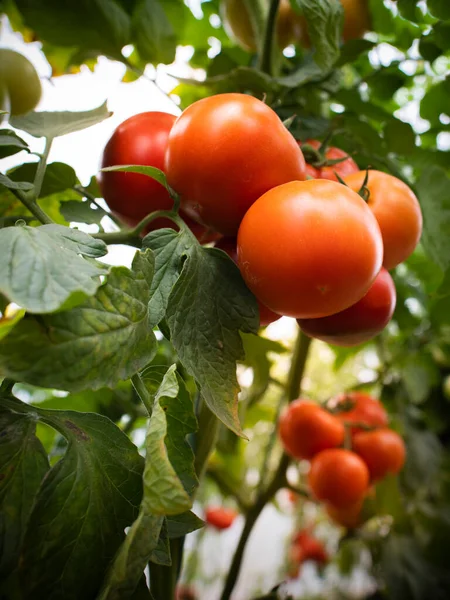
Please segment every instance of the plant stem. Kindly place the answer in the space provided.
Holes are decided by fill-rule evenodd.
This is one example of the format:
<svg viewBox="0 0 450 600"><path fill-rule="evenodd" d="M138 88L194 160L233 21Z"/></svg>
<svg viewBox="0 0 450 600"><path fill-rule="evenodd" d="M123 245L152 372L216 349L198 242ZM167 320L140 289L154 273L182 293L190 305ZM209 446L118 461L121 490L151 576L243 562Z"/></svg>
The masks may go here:
<svg viewBox="0 0 450 600"><path fill-rule="evenodd" d="M147 410L149 416L151 416L153 409L151 398L151 396L146 387L139 373L135 373L131 378L131 381L134 388L139 397Z"/></svg>
<svg viewBox="0 0 450 600"><path fill-rule="evenodd" d="M276 20L278 12L279 4L280 0L271 0L268 16L265 24L262 50L260 57L259 67L261 71L270 75L272 74L272 60L273 44Z"/></svg>
<svg viewBox="0 0 450 600"><path fill-rule="evenodd" d="M7 378L5 378L1 384L0 387L0 394L3 394L8 396L12 394L12 390L16 382L11 379Z"/></svg>
<svg viewBox="0 0 450 600"><path fill-rule="evenodd" d="M200 406L198 414L198 432L195 439L196 440L195 455L195 470L199 479L201 478L206 466L208 458L216 442L219 425L219 421L206 404L203 399L200 399Z"/></svg>
<svg viewBox="0 0 450 600"><path fill-rule="evenodd" d="M139 247L140 243L140 239L139 237L143 230L153 221L159 218L166 218L172 220L177 226L181 228L185 227L184 223L181 219L175 212L159 210L149 214L137 224L134 228L123 230L118 232L98 233L92 234L92 237L103 240L108 244L126 244Z"/></svg>
<svg viewBox="0 0 450 600"><path fill-rule="evenodd" d="M248 539L258 518L265 506L273 497L280 488L287 486L286 472L289 465L290 459L284 452L275 473L271 481L266 488L261 491L254 504L248 511L244 527L234 555L231 566L226 579L224 589L220 600L229 600L232 593L239 574L241 564ZM297 398L300 393L302 381L311 340L299 330L292 358L290 370L286 388L286 395L289 402Z"/></svg>
<svg viewBox="0 0 450 600"><path fill-rule="evenodd" d="M93 195L80 185L75 185L72 189L76 192L81 196L86 198L93 204L98 208L105 212L104 210L97 201L97 199ZM106 212L107 215L121 230L124 226L124 224L119 217L118 217L111 212Z"/></svg>
<svg viewBox="0 0 450 600"><path fill-rule="evenodd" d="M47 164L47 161L52 144L53 138L45 138L45 144L44 151L38 164L34 181L34 189L35 199L39 198Z"/></svg>
<svg viewBox="0 0 450 600"><path fill-rule="evenodd" d="M28 195L20 190L10 190L22 203L36 218L40 222L43 224L52 224L53 220L41 209L33 198L28 196Z"/></svg>

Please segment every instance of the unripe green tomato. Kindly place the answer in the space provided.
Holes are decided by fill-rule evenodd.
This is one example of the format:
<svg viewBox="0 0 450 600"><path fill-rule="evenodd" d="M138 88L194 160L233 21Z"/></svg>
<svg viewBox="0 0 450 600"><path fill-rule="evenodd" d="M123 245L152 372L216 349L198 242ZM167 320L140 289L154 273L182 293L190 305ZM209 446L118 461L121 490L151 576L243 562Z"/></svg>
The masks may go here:
<svg viewBox="0 0 450 600"><path fill-rule="evenodd" d="M0 48L0 109L7 111L12 115L19 115L24 114L34 109L37 105L41 97L41 85L39 77L32 63L24 56L12 50L4 48Z"/></svg>

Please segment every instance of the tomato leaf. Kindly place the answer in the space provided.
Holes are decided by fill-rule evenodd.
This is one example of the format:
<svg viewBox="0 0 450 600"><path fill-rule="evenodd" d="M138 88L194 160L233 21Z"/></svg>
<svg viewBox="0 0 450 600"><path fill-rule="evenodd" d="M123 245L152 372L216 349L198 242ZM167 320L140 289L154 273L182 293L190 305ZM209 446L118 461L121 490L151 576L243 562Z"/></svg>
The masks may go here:
<svg viewBox="0 0 450 600"><path fill-rule="evenodd" d="M29 151L28 144L23 140L14 132L8 129L2 129L0 132L0 159L13 155L23 150Z"/></svg>
<svg viewBox="0 0 450 600"><path fill-rule="evenodd" d="M171 515L166 518L168 535L169 539L176 539L184 536L205 526L205 523L191 511L187 511L178 515Z"/></svg>
<svg viewBox="0 0 450 600"><path fill-rule="evenodd" d="M165 173L161 170L155 167L150 166L134 165L120 165L116 166L105 167L100 170L105 172L114 171L112 172L119 171L130 172L142 174L146 175L154 179L170 191L167 183Z"/></svg>
<svg viewBox="0 0 450 600"><path fill-rule="evenodd" d="M0 173L0 185L6 188L14 190L28 191L34 188L33 184L26 181L24 182L19 181L15 181L6 175Z"/></svg>
<svg viewBox="0 0 450 600"><path fill-rule="evenodd" d="M64 135L85 129L101 122L112 115L112 112L108 111L106 102L97 108L87 111L73 112L67 111L47 112L43 111L39 112L31 112L23 116L14 117L10 119L10 123L14 128L22 130L35 137L41 137L52 138Z"/></svg>
<svg viewBox="0 0 450 600"><path fill-rule="evenodd" d="M0 268L0 290L9 300L34 313L49 313L65 307L70 308L84 301L86 297L93 295L101 284L100 276L108 272L108 268L100 263L86 260L83 256L92 257L102 257L106 252L106 245L83 232L58 225L44 225L36 228L24 226L10 227L0 231L0 251L3 258Z"/></svg>
<svg viewBox="0 0 450 600"><path fill-rule="evenodd" d="M75 171L71 166L61 162L54 162L47 165L40 193L40 197L44 197L61 192L73 187L77 182L77 177ZM8 176L14 181L25 181L33 183L36 173L38 162L33 163L26 163L8 171Z"/></svg>
<svg viewBox="0 0 450 600"><path fill-rule="evenodd" d="M68 200L69 201L62 202L59 210L66 221L71 222L91 224L95 224L99 225L102 219L106 216L108 216L108 212L96 206L92 205L90 201Z"/></svg>
<svg viewBox="0 0 450 600"><path fill-rule="evenodd" d="M160 230L149 234L143 241L143 246L154 249L156 265L155 281L150 302L154 312L150 308L152 322L160 320L165 312L173 344L183 365L199 384L202 395L212 412L228 427L237 433L241 434L237 411L237 396L239 389L236 377L236 361L243 358L243 348L239 330L246 332L256 331L258 326L258 311L255 299L243 282L238 269L231 260L220 251L201 247L188 233Z"/></svg>
<svg viewBox="0 0 450 600"><path fill-rule="evenodd" d="M149 293L149 285L153 272L153 258L150 252L138 253L133 262L133 270L122 267L113 268L106 282L95 295L76 308L53 315L34 317L28 316L20 322L0 344L0 373L16 380L40 386L77 392L89 388L95 390L105 386L112 387L120 381L128 378L146 365L154 356L156 343L154 335L147 323L147 308Z"/></svg>
<svg viewBox="0 0 450 600"><path fill-rule="evenodd" d="M4 409L24 415L31 422L41 421L58 430L68 441L67 451L63 457L48 473L42 483L34 503L23 542L19 574L26 597L55 598L67 597L66 590L70 589L70 598L94 597L101 582L102 573L118 548L124 537L124 529L135 519L142 492L142 473L143 461L134 445L110 420L97 414L44 410L26 405L16 400L3 400Z"/></svg>
<svg viewBox="0 0 450 600"><path fill-rule="evenodd" d="M176 374L176 366L172 365L166 372L159 367L149 367L141 374L145 383L154 397L153 410L149 421L146 442L146 458L143 477L144 491L138 517L131 527L115 559L103 588L100 600L112 600L133 592L150 560L159 564L170 565L170 552L168 544L168 533L164 515L176 514L186 515L185 511L192 506L191 495L198 483L194 470L194 458L192 450L185 440L186 436L196 430L197 426L191 399L181 379ZM192 520L184 517L186 529L192 530ZM155 386L160 384L155 392Z"/></svg>
<svg viewBox="0 0 450 600"><path fill-rule="evenodd" d="M0 546L2 550L0 557L0 579L6 578L16 567L19 559L22 542L35 498L42 480L49 469L47 456L41 443L36 436L36 422L30 414L22 414L13 412L5 408L1 400L0 405L0 510Z"/></svg>
<svg viewBox="0 0 450 600"><path fill-rule="evenodd" d="M25 315L26 311L23 309L11 308L15 305L8 305L5 310L3 314L0 318L0 340L2 340L13 328Z"/></svg>
<svg viewBox="0 0 450 600"><path fill-rule="evenodd" d="M157 0L139 0L136 4L133 11L131 21L131 33L140 57L146 62L159 62L167 64L171 63L175 60L176 42L176 37L171 25L164 11L161 3Z"/></svg>

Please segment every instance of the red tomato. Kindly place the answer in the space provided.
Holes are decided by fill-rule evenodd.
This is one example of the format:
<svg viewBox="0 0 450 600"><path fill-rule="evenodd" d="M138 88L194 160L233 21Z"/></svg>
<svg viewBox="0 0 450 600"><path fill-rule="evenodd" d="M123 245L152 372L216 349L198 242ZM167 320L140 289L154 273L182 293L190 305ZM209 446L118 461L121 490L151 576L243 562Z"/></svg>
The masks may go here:
<svg viewBox="0 0 450 600"><path fill-rule="evenodd" d="M369 9L369 4L368 0L340 0L344 10L344 14L343 37L344 41L361 38L365 32L369 30L371 26L371 21Z"/></svg>
<svg viewBox="0 0 450 600"><path fill-rule="evenodd" d="M367 466L372 480L377 480L381 479L390 473L395 474L401 470L404 464L406 452L404 443L401 437L395 432L387 428L373 431L363 431L358 433L353 437L352 444L353 450L363 459Z"/></svg>
<svg viewBox="0 0 450 600"><path fill-rule="evenodd" d="M362 522L362 518L361 513L364 501L362 498L355 503L344 508L340 508L328 503L325 506L326 511L330 518L336 523L344 527L351 529L358 527Z"/></svg>
<svg viewBox="0 0 450 600"><path fill-rule="evenodd" d="M371 339L382 331L390 320L395 309L396 297L395 285L389 273L383 268L380 272L366 295L355 304L341 312L325 317L317 319L299 319L298 323L304 333L311 337L319 339L328 343L346 347L358 345Z"/></svg>
<svg viewBox="0 0 450 600"><path fill-rule="evenodd" d="M214 246L224 251L236 264L237 262L237 254L236 245L237 243L236 238L226 237L222 237ZM277 320L280 318L280 315L276 314L263 304L257 299L259 311L260 321L260 327L264 327Z"/></svg>
<svg viewBox="0 0 450 600"><path fill-rule="evenodd" d="M300 148L274 111L261 101L244 94L222 94L200 100L188 107L176 122L170 134L165 163L168 184L181 195L181 207L191 217L225 235L235 236L241 221L248 208L263 194L270 189L285 182L305 179L305 162Z"/></svg>
<svg viewBox="0 0 450 600"><path fill-rule="evenodd" d="M378 221L383 239L384 249L383 267L390 270L408 258L412 253L420 240L422 229L422 216L419 203L414 193L405 183L393 176L382 172L373 170L369 172L367 185L370 195L368 201L368 205ZM359 191L366 175L366 171L360 171L345 177L345 182L352 190Z"/></svg>
<svg viewBox="0 0 450 600"><path fill-rule="evenodd" d="M360 501L366 493L369 483L369 472L367 466L359 456L353 452L339 448L333 448L321 452L313 458L308 478L311 490L317 499L328 502L340 508L348 507Z"/></svg>
<svg viewBox="0 0 450 600"><path fill-rule="evenodd" d="M335 400L338 407L340 403L348 402L353 403L353 407L345 411L336 413L336 417L344 422L349 424L358 423L373 427L386 427L388 424L388 415L382 403L368 394L363 392L353 391L338 396ZM352 427L351 432L352 436L356 433L364 430L359 427Z"/></svg>
<svg viewBox="0 0 450 600"><path fill-rule="evenodd" d="M292 562L299 564L308 561L313 561L321 565L328 563L328 555L324 547L323 543L316 538L307 530L302 530L294 536L291 548L291 556Z"/></svg>
<svg viewBox="0 0 450 600"><path fill-rule="evenodd" d="M237 250L239 267L247 285L262 302L278 314L299 318L318 318L339 312L358 302L368 291L381 267L382 259L382 238L376 221L362 198L341 184L323 180L310 180L302 182L291 182L272 189L251 206L244 218L239 229Z"/></svg>
<svg viewBox="0 0 450 600"><path fill-rule="evenodd" d="M169 133L177 116L161 112L145 112L131 117L119 125L106 145L102 160L102 168L117 165L139 165L152 166L163 170ZM99 184L106 203L112 211L134 222L138 222L151 212L158 210L171 210L173 202L164 186L148 176L141 174L122 172L101 172L99 179ZM156 229L166 226L171 226L171 222L165 219L153 222L151 228Z"/></svg>
<svg viewBox="0 0 450 600"><path fill-rule="evenodd" d="M233 523L238 513L235 510L223 507L207 507L205 514L205 521L210 525L220 530L226 529L230 527Z"/></svg>
<svg viewBox="0 0 450 600"><path fill-rule="evenodd" d="M325 166L318 168L308 165L306 172L316 179L325 179L335 181L339 181L335 173L336 173L342 178L352 173L359 171L359 167L351 157L344 151L335 147L327 147L325 154L325 158L328 160L335 160L348 157L343 161L330 166ZM321 141L310 139L305 142L317 150L321 147Z"/></svg>
<svg viewBox="0 0 450 600"><path fill-rule="evenodd" d="M184 584L177 584L176 589L176 600L197 600L198 598L195 588L192 586Z"/></svg>
<svg viewBox="0 0 450 600"><path fill-rule="evenodd" d="M279 422L279 434L283 445L287 453L298 459L310 459L323 450L340 446L344 442L345 429L342 423L334 416L313 402L306 400L298 399L287 406L281 414Z"/></svg>

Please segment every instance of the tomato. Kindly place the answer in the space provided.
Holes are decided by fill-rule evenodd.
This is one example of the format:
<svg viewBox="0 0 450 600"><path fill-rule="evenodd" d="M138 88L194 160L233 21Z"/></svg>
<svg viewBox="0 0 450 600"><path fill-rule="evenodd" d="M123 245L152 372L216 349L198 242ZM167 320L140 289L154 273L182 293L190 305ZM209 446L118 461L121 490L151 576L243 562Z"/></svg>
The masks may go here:
<svg viewBox="0 0 450 600"><path fill-rule="evenodd" d="M325 450L316 455L312 460L308 479L311 490L317 499L328 502L339 508L351 506L361 500L366 493L369 483L369 472L367 466L357 454L348 450L339 448Z"/></svg>
<svg viewBox="0 0 450 600"><path fill-rule="evenodd" d="M362 424L373 427L386 427L388 424L388 416L384 407L380 401L364 392L353 391L338 396L335 400L336 406L339 407L339 404L348 403L353 403L353 406L347 410L336 413L336 417L346 423L352 424L355 423ZM351 432L352 436L358 432L364 430L359 427L352 427Z"/></svg>
<svg viewBox="0 0 450 600"><path fill-rule="evenodd" d="M336 523L344 527L351 529L355 528L362 524L362 516L361 514L364 502L364 499L360 499L355 503L345 507L337 507L332 504L328 503L324 506L329 517Z"/></svg>
<svg viewBox="0 0 450 600"><path fill-rule="evenodd" d="M390 270L408 258L412 253L420 240L422 229L422 216L419 203L413 191L403 182L394 176L379 171L371 170L369 174L367 185L370 195L368 201L368 205L378 221L383 239L384 249L384 255L383 264L386 269ZM366 171L360 171L345 177L344 181L352 190L356 191L360 189L366 175Z"/></svg>
<svg viewBox="0 0 450 600"><path fill-rule="evenodd" d="M237 515L235 510L223 507L207 507L205 514L205 521L210 525L220 530L226 529L230 527L233 523Z"/></svg>
<svg viewBox="0 0 450 600"><path fill-rule="evenodd" d="M0 48L0 109L10 112L11 115L21 115L33 110L40 101L42 90L39 77L33 65L26 57L21 54L9 49Z"/></svg>
<svg viewBox="0 0 450 600"><path fill-rule="evenodd" d="M304 333L311 337L319 339L328 343L346 347L358 345L371 339L382 331L390 320L395 309L396 297L395 285L387 270L382 269L369 290L365 296L355 304L341 312L325 317L317 319L299 319L298 323Z"/></svg>
<svg viewBox="0 0 450 600"><path fill-rule="evenodd" d="M234 40L245 50L253 52L257 50L257 46L250 16L242 0L224 0L221 5L221 13L225 29L230 38ZM281 50L290 44L301 40L304 32L305 21L301 16L294 12L290 4L289 0L281 0L279 5L276 28L278 44Z"/></svg>
<svg viewBox="0 0 450 600"><path fill-rule="evenodd" d="M342 423L334 416L313 402L306 400L298 399L288 405L281 414L279 421L279 435L286 452L297 459L312 459L319 451L340 446L344 442L345 429Z"/></svg>
<svg viewBox="0 0 450 600"><path fill-rule="evenodd" d="M293 563L300 564L307 561L313 561L321 565L328 563L328 555L324 547L323 543L312 535L309 530L305 529L298 532L294 537L292 542L290 556Z"/></svg>
<svg viewBox="0 0 450 600"><path fill-rule="evenodd" d="M303 155L295 140L272 109L256 98L242 94L222 94L200 100L189 106L178 119L170 133L165 163L168 184L181 195L181 207L189 216L225 235L235 236L241 221L249 207L266 191L288 181L305 179L305 164Z"/></svg>
<svg viewBox="0 0 450 600"><path fill-rule="evenodd" d="M344 22L342 36L344 41L361 38L371 27L371 20L368 0L340 0L344 10Z"/></svg>
<svg viewBox="0 0 450 600"><path fill-rule="evenodd" d="M222 237L214 246L224 251L235 263L237 263L236 238L226 237ZM264 305L257 299L258 306L259 310L260 322L260 327L264 327L277 320L281 317L272 311Z"/></svg>
<svg viewBox="0 0 450 600"><path fill-rule="evenodd" d="M102 161L102 168L116 165L139 165L152 166L162 170L164 166L164 159L169 133L176 119L174 115L161 112L145 112L133 116L126 120L117 127L104 149ZM171 210L173 202L164 186L152 178L142 174L122 172L101 172L99 179L99 184L106 203L113 212L135 221L140 221L148 214L156 210ZM161 226L167 226L167 219L163 225L156 220L152 225L152 229L156 229Z"/></svg>
<svg viewBox="0 0 450 600"><path fill-rule="evenodd" d="M265 305L278 314L299 318L318 318L344 310L361 299L368 291L381 267L382 259L382 239L376 220L360 196L339 183L322 180L310 180L302 182L296 181L271 189L252 205L246 214L239 229L237 250L239 267L246 283L251 290Z"/></svg>
<svg viewBox="0 0 450 600"><path fill-rule="evenodd" d="M176 587L176 595L175 593L176 600L197 600L198 596L194 587L189 585L183 584L178 583Z"/></svg>
<svg viewBox="0 0 450 600"><path fill-rule="evenodd" d="M336 173L342 178L348 175L359 171L359 167L351 157L344 151L336 147L328 147L325 152L325 159L330 161L340 159L347 158L341 162L329 166L315 167L311 165L308 165L307 172L311 177L318 179L326 179L334 181L338 181ZM305 143L317 150L321 147L321 142L317 140L313 140L309 139Z"/></svg>
<svg viewBox="0 0 450 600"><path fill-rule="evenodd" d="M395 432L387 428L373 431L362 431L358 433L353 437L352 444L353 449L365 462L369 470L371 480L377 480L381 479L390 473L395 474L401 470L404 464L406 452L404 443L401 437Z"/></svg>

